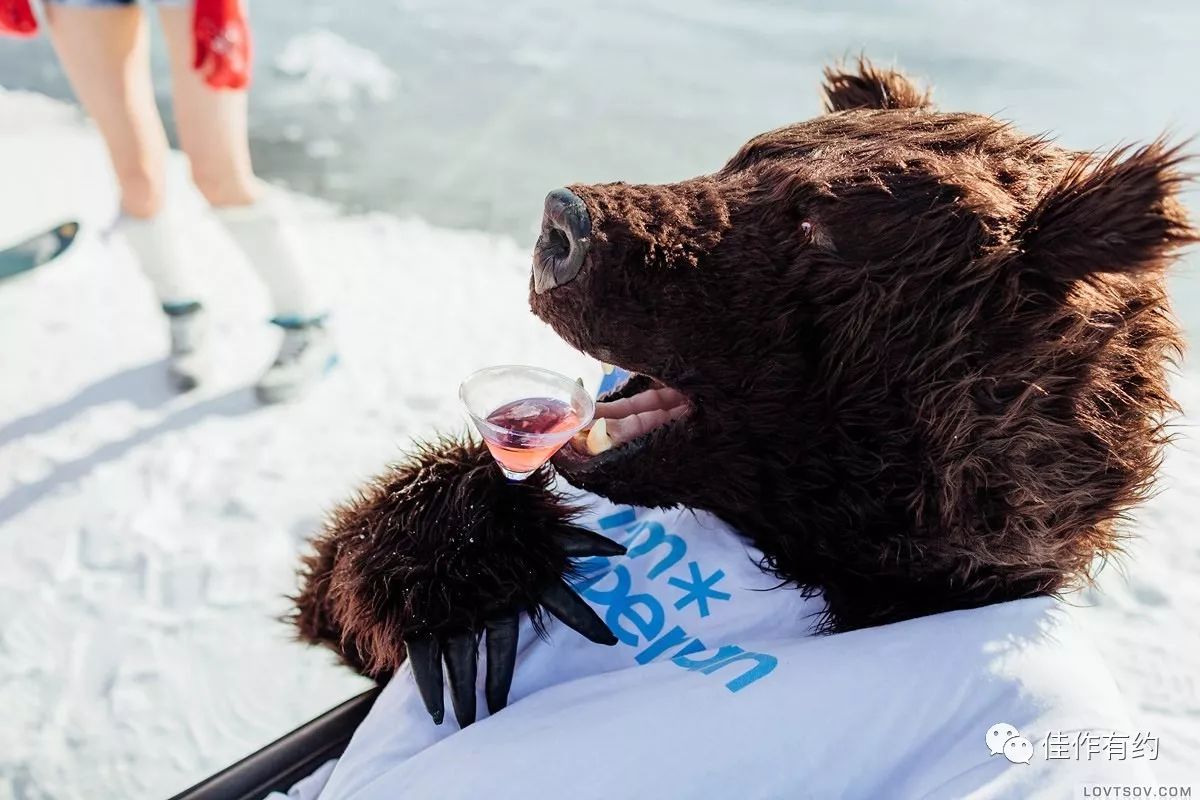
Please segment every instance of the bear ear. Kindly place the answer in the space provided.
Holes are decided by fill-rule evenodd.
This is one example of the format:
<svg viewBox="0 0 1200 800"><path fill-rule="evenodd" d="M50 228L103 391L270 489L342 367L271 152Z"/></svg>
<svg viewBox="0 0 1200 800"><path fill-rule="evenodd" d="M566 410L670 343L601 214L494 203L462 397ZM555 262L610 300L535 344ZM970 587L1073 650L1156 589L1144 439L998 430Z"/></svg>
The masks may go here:
<svg viewBox="0 0 1200 800"><path fill-rule="evenodd" d="M896 70L879 68L863 57L858 57L855 71L849 71L841 66L825 68L823 89L825 110L831 112L859 109L929 109L933 107L930 90L920 88L904 75Z"/></svg>
<svg viewBox="0 0 1200 800"><path fill-rule="evenodd" d="M1120 148L1099 159L1089 155L1080 155L1051 188L1042 194L1027 218L1020 235L1020 245L1025 258L1036 263L1038 272L1062 281L1073 281L1098 272L1133 272L1159 265L1171 251L1198 239L1177 196L1187 178L1178 168L1186 159L1179 147L1169 147L1161 140L1138 149Z"/></svg>

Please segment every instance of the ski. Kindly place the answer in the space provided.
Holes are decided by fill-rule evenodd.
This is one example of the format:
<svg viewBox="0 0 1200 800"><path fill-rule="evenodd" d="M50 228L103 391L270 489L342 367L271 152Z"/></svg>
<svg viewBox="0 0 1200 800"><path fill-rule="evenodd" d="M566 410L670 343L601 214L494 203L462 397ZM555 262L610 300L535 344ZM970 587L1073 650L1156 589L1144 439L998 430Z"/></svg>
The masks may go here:
<svg viewBox="0 0 1200 800"><path fill-rule="evenodd" d="M78 222L70 221L58 225L40 234L36 235L16 244L0 250L0 280L4 280L33 269L50 261L60 255L70 246L77 236L80 227Z"/></svg>

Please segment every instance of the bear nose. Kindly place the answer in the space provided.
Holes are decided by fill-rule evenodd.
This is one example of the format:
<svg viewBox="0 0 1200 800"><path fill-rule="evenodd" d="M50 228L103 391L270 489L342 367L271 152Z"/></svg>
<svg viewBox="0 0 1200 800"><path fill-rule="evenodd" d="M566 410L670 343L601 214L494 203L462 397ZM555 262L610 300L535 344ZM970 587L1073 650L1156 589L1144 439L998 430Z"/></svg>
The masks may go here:
<svg viewBox="0 0 1200 800"><path fill-rule="evenodd" d="M549 193L546 198L541 233L534 250L533 265L534 290L538 295L574 279L580 271L590 246L591 221L583 200L568 189L560 188Z"/></svg>

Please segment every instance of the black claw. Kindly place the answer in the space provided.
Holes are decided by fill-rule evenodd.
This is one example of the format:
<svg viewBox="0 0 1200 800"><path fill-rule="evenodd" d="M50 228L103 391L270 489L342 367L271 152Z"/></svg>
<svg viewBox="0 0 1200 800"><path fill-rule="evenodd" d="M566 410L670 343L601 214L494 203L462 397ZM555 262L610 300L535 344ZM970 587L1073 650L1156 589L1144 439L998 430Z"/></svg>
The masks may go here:
<svg viewBox="0 0 1200 800"><path fill-rule="evenodd" d="M461 729L475 722L476 712L477 640L474 632L469 631L448 636L444 644L445 660L450 682L450 692L456 718Z"/></svg>
<svg viewBox="0 0 1200 800"><path fill-rule="evenodd" d="M598 644L615 645L618 640L606 624L590 606L563 581L557 581L544 591L539 599L540 603L555 617L590 640Z"/></svg>
<svg viewBox="0 0 1200 800"><path fill-rule="evenodd" d="M443 676L440 644L431 635L406 639L407 657L424 704L435 724L442 724L444 717Z"/></svg>
<svg viewBox="0 0 1200 800"><path fill-rule="evenodd" d="M610 539L583 528L577 527L562 531L556 531L553 535L554 540L558 543L568 557L602 556L607 557L625 555L626 547Z"/></svg>
<svg viewBox="0 0 1200 800"><path fill-rule="evenodd" d="M518 615L514 614L507 617L486 621L486 636L487 672L485 680L485 695L489 713L494 714L506 706L511 685L516 661L519 629Z"/></svg>

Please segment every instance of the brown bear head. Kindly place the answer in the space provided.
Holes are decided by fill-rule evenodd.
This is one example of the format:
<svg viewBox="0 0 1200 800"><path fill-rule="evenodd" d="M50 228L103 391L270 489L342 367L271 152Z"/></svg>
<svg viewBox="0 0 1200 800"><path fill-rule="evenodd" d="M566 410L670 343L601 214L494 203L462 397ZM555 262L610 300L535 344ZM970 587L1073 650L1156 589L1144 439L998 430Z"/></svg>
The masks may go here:
<svg viewBox="0 0 1200 800"><path fill-rule="evenodd" d="M670 185L580 184L550 193L529 296L535 313L578 349L636 374L601 407L614 447L594 455L579 438L557 454L554 465L570 482L620 502L710 509L753 539L777 575L827 598L830 628L848 628L1061 590L1119 545L1115 522L1147 492L1159 462L1169 398L1164 367L1182 340L1168 309L1163 273L1176 249L1194 238L1178 201L1180 153L1161 143L1099 155L1070 151L984 115L935 112L926 93L898 73L860 61L854 71L826 71L825 115L756 136L716 173Z"/></svg>

